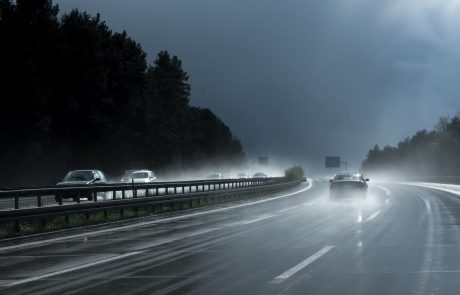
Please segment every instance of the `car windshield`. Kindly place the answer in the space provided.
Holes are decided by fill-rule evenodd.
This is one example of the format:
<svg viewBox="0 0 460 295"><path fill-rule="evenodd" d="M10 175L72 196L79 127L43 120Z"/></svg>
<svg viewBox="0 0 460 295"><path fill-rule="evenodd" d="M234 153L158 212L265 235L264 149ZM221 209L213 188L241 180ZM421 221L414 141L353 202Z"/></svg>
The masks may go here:
<svg viewBox="0 0 460 295"><path fill-rule="evenodd" d="M93 179L93 172L91 171L74 171L70 172L65 176L64 181L89 181Z"/></svg>
<svg viewBox="0 0 460 295"><path fill-rule="evenodd" d="M148 172L136 172L132 174L132 178L137 179L144 178L148 178L149 176L148 177Z"/></svg>

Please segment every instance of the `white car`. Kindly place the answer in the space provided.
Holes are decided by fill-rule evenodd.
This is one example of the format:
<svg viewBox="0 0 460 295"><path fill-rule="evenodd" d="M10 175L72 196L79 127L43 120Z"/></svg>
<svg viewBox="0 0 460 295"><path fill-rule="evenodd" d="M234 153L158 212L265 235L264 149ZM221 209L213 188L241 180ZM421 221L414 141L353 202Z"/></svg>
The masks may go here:
<svg viewBox="0 0 460 295"><path fill-rule="evenodd" d="M246 179L250 178L250 175L247 173L239 173L237 176L238 179Z"/></svg>
<svg viewBox="0 0 460 295"><path fill-rule="evenodd" d="M130 177L127 181L127 182L134 183L147 183L156 182L157 180L156 176L155 175L152 171L148 170L136 170L131 173Z"/></svg>
<svg viewBox="0 0 460 295"><path fill-rule="evenodd" d="M214 173L207 175L206 179L211 180L216 180L223 179L223 177L222 173Z"/></svg>
<svg viewBox="0 0 460 295"><path fill-rule="evenodd" d="M262 172L257 172L259 173L255 173L253 176L253 178L267 178L268 176L268 175Z"/></svg>

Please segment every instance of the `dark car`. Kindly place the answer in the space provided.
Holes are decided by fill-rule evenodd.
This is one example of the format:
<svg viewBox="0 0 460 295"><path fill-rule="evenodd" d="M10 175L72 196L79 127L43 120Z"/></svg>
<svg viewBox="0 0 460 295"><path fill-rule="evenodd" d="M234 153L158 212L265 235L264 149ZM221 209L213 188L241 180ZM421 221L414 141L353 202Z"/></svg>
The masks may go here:
<svg viewBox="0 0 460 295"><path fill-rule="evenodd" d="M106 184L106 179L104 174L99 170L75 170L67 173L62 182L56 184L57 187L82 187L102 184ZM61 196L57 195L55 198L56 202L60 202L61 198L64 199L71 198L75 201L80 198L86 198L91 201L94 197L90 191L84 192L68 191L64 191Z"/></svg>
<svg viewBox="0 0 460 295"><path fill-rule="evenodd" d="M359 198L364 199L367 197L367 193L368 187L367 182L370 180L366 178L360 173L340 173L330 180L329 195L330 199L349 198Z"/></svg>

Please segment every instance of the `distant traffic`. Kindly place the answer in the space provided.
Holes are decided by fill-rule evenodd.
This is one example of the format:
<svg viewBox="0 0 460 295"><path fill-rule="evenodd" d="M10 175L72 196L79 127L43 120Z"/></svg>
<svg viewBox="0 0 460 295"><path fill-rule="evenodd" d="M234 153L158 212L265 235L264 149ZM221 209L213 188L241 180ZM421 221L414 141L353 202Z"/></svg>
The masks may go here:
<svg viewBox="0 0 460 295"><path fill-rule="evenodd" d="M96 185L124 183L131 183L136 184L151 183L159 181L156 175L153 171L147 169L131 170L125 170L125 171L119 181L108 181L105 175L101 170L93 169L87 170L73 170L68 172L62 181L58 182L55 186L62 187L78 187ZM225 174L221 172L214 172L205 176L203 179L211 180L228 179L240 179L261 178L265 178L269 177L268 174L261 172L257 172L251 175L247 172L243 172L236 174ZM63 196L63 198L72 198L72 196Z"/></svg>

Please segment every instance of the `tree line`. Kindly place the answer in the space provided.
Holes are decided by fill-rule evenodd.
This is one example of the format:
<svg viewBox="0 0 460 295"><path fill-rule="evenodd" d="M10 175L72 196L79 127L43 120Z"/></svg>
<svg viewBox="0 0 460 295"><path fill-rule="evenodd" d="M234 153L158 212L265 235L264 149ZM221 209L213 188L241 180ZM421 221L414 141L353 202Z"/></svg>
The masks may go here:
<svg viewBox="0 0 460 295"><path fill-rule="evenodd" d="M118 174L125 169L146 167L161 171L171 168L189 168L206 163L216 166L232 163L236 165L244 163L245 157L241 144L226 125L210 110L191 106L189 100L191 93L188 74L183 70L181 60L165 51L160 52L152 64L148 64L146 54L138 43L123 32L113 32L98 14L94 16L76 9L59 17L59 8L49 0L0 0L0 95L2 103L0 110L0 186L47 184L55 182L67 170L74 169L97 168L112 174Z"/></svg>
<svg viewBox="0 0 460 295"><path fill-rule="evenodd" d="M457 115L452 118L446 117L440 118L438 123L432 131L423 130L419 131L413 136L402 141L396 146L385 145L382 149L377 144L368 152L367 157L362 164L363 170L370 173L387 173L399 175L418 176L451 176L460 175L460 117Z"/></svg>

